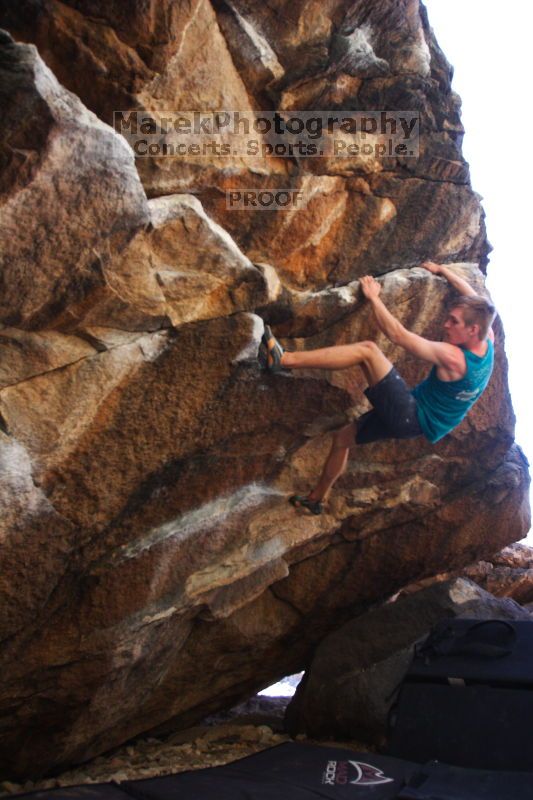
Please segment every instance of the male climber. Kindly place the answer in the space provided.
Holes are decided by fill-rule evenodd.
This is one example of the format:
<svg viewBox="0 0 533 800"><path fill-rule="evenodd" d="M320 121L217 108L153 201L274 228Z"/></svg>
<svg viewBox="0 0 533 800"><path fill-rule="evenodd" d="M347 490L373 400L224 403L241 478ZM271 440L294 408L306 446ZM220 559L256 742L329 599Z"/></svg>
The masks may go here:
<svg viewBox="0 0 533 800"><path fill-rule="evenodd" d="M365 341L313 350L294 352L285 351L266 324L262 349L263 364L270 371L276 373L283 369L313 368L337 370L359 365L368 384L365 394L374 408L358 419L334 432L332 447L316 487L306 496L294 495L289 499L293 506L307 508L312 514L320 514L323 509L322 503L346 467L350 448L355 444L363 444L385 439L407 439L423 435L434 444L459 424L487 386L492 371L494 358L492 321L495 315L495 308L487 299L477 294L469 284L448 267L428 261L421 265L435 275L442 275L460 295L451 305L444 324L443 341L432 341L407 330L388 310L380 298L381 285L371 276L362 277L360 281L362 292L371 306L378 327L390 340L418 358L433 364L429 376L412 390L408 387L393 365L373 341Z"/></svg>

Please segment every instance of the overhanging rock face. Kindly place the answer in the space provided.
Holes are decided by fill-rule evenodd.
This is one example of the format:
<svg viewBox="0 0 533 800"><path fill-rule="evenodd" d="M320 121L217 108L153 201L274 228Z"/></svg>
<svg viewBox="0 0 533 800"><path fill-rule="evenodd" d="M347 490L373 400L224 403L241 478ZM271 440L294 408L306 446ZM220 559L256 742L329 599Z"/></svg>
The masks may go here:
<svg viewBox="0 0 533 800"><path fill-rule="evenodd" d="M422 379L425 368L379 335L357 285L362 274L380 273L385 302L406 326L437 339L448 285L416 266L426 257L453 263L481 289L488 250L481 207L462 157L459 100L450 90L450 71L417 1L189 2L130 2L126 14L119 3L0 2L0 44L0 264L0 482L2 547L0 553L0 763L2 776L21 779L94 756L144 731L191 723L304 666L314 647L331 629L413 581L488 556L524 535L529 526L527 465L515 444L501 328L497 324L496 371L485 394L464 423L435 447L422 439L360 447L321 518L298 514L286 501L287 492L310 487L329 448L327 431L366 409L358 370L264 375L255 360L265 318L290 347L302 349L369 338L377 340L410 383ZM350 159L138 159L109 124L114 109L135 107L157 111L232 108L414 110L421 114L420 158L381 163ZM307 201L299 212L242 213L226 209L226 189L296 188Z"/></svg>

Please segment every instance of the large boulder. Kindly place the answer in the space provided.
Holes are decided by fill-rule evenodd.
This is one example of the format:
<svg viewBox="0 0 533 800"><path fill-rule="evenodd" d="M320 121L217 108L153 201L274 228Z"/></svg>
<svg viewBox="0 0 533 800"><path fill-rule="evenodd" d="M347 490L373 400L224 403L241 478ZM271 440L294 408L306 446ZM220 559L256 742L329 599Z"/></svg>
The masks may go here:
<svg viewBox="0 0 533 800"><path fill-rule="evenodd" d="M496 369L486 394L461 426L434 447L423 439L360 447L321 518L296 513L286 496L313 484L329 447L328 431L367 409L359 370L265 375L255 360L265 319L289 348L302 349L376 337L376 325L360 293L359 277L368 270L380 275L385 302L407 327L438 338L449 286L418 267L422 257L446 258L482 291L487 245L481 208L461 154L458 103L450 88L450 71L418 3L278 2L64 2L0 3L0 20L23 44L1 35L0 246L0 499L2 503L0 569L0 772L8 778L33 776L92 757L146 731L186 726L305 666L316 645L329 631L414 581L485 558L523 535L529 527L527 464L515 442L501 325L497 324ZM111 112L132 104L156 114L168 107L298 108L322 106L322 88L334 108L414 108L423 120L420 158L385 163L321 160L139 160L110 125ZM259 213L228 211L223 194L229 186L284 188L300 186L307 202L302 210ZM377 340L411 383L424 376L424 366L378 335Z"/></svg>
<svg viewBox="0 0 533 800"><path fill-rule="evenodd" d="M441 582L378 607L355 618L322 640L286 712L286 722L292 735L304 733L311 738L352 739L381 744L386 734L389 712L397 697L397 691L413 656L415 643L426 636L437 623L453 617L484 619L532 620L531 615L513 600L497 599L468 580L459 578L448 582Z"/></svg>

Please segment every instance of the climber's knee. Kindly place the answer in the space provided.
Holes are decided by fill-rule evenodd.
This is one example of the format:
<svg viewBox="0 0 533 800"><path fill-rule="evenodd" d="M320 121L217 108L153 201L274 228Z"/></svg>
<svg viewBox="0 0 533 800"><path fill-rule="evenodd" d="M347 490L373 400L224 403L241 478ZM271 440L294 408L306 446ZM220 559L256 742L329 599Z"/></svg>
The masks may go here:
<svg viewBox="0 0 533 800"><path fill-rule="evenodd" d="M354 425L351 423L333 432L333 447L336 449L344 449L349 448L355 444L354 429Z"/></svg>
<svg viewBox="0 0 533 800"><path fill-rule="evenodd" d="M380 357L383 357L383 353L374 341L368 340L359 343L363 350L364 354L364 358L367 362Z"/></svg>
<svg viewBox="0 0 533 800"><path fill-rule="evenodd" d="M363 358L360 364L369 386L373 386L383 378L389 372L393 365L374 341L365 341L360 343L363 349Z"/></svg>

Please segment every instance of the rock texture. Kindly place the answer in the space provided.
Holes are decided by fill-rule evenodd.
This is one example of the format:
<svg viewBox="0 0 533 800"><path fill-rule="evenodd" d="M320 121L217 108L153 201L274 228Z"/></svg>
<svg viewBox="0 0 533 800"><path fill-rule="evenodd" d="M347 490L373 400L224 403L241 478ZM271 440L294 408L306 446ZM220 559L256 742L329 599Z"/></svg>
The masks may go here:
<svg viewBox="0 0 533 800"><path fill-rule="evenodd" d="M512 598L522 605L530 607L533 602L533 548L519 544L513 544L489 559L472 566L464 570L466 575L495 596Z"/></svg>
<svg viewBox="0 0 533 800"><path fill-rule="evenodd" d="M322 641L316 651L311 664L287 709L286 718L289 731L294 735L303 733L312 737L349 739L357 738L383 745L386 735L389 712L396 699L396 692L412 659L414 643L427 635L438 622L454 617L481 619L531 619L530 614L512 599L497 599L470 581L460 578L436 584L374 609L350 621Z"/></svg>
<svg viewBox="0 0 533 800"><path fill-rule="evenodd" d="M376 328L359 292L358 278L369 271L381 276L385 301L403 323L423 334L438 338L448 287L417 266L423 258L446 259L482 289L488 250L482 211L461 153L459 101L450 88L450 70L417 0L368 2L343 0L142 2L0 1L0 47L0 467L1 534L0 571L0 777L19 781L87 760L144 732L187 726L304 666L317 643L333 628L416 580L487 557L522 536L529 527L527 464L513 442L513 415L507 388L502 328L498 325L496 370L488 391L462 426L435 447L422 440L361 447L322 518L300 515L286 503L286 493L310 486L329 447L327 431L366 409L359 372L264 375L255 360L264 318L290 347L302 349L376 336ZM135 107L157 113L172 109L417 109L421 119L420 159L349 159L136 159L124 139L110 127L113 111ZM306 201L302 210L259 213L228 211L223 192L230 188L300 188ZM425 368L378 336L377 340L410 382L421 379Z"/></svg>
<svg viewBox="0 0 533 800"><path fill-rule="evenodd" d="M514 543L486 559L457 570L445 572L421 580L404 587L399 594L404 595L411 594L439 582L448 581L454 578L463 577L476 583L494 596L503 598L509 597L530 610L533 605L533 548L524 544Z"/></svg>

